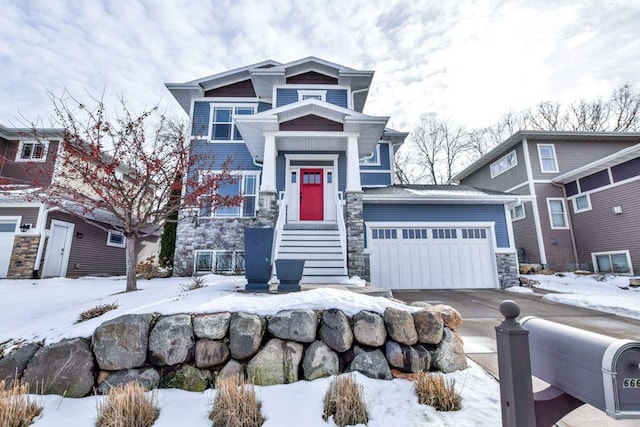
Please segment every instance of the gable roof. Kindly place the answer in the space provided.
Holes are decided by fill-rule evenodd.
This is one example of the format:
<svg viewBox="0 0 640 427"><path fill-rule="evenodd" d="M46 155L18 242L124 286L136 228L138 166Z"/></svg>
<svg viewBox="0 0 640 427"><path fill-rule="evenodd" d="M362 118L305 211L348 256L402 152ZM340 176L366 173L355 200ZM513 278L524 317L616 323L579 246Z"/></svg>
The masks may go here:
<svg viewBox="0 0 640 427"><path fill-rule="evenodd" d="M520 130L495 147L478 160L456 174L452 178L452 182L458 182L501 156L523 140L528 139L555 141L561 142L566 140L577 141L592 141L596 140L601 142L614 141L640 142L640 132L595 132L573 131L550 131Z"/></svg>
<svg viewBox="0 0 640 427"><path fill-rule="evenodd" d="M436 203L459 204L501 204L510 203L517 204L526 199L531 199L531 196L516 195L492 190L484 189L463 185L392 185L394 186L375 188L364 188L363 202L368 203L401 203L405 204Z"/></svg>
<svg viewBox="0 0 640 427"><path fill-rule="evenodd" d="M339 85L350 86L353 92L354 109L362 113L374 72L358 70L311 56L284 64L271 60L264 61L183 83L164 83L167 88L188 114L192 99L203 97L205 91L225 86L250 79L258 98L271 103L273 94L273 85L286 85L286 78L309 72L317 72L337 79Z"/></svg>

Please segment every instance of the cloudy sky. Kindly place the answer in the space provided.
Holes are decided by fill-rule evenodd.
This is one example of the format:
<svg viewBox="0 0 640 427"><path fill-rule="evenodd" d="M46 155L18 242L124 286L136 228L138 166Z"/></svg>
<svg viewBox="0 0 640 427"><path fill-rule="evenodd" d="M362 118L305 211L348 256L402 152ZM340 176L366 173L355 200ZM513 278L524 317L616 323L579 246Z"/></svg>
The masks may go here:
<svg viewBox="0 0 640 427"><path fill-rule="evenodd" d="M0 124L19 127L22 115L30 120L51 117L51 104L46 91L61 94L65 87L76 96L99 95L106 86L106 100L111 103L119 93L136 109L157 104L175 115L183 114L167 90L164 82L183 82L269 59L285 63L311 55L351 67L376 71L365 113L392 116L390 126L408 132L422 113L432 113L473 127L491 124L505 111L529 106L543 100L571 101L582 98L607 97L613 89L627 82L640 91L640 1L634 0L528 0L524 1L330 0L297 1L285 0L186 0L182 1L92 0L0 0Z"/></svg>

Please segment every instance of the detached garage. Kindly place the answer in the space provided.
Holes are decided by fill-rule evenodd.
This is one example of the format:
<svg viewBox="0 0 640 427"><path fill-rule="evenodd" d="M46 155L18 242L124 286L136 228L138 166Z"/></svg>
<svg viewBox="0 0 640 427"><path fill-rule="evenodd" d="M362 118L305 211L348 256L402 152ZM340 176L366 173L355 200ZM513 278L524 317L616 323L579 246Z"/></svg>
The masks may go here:
<svg viewBox="0 0 640 427"><path fill-rule="evenodd" d="M367 189L363 197L363 209L366 237L366 245L369 255L371 283L389 289L450 289L502 288L518 284L517 260L508 211L508 205L516 202L515 196L493 191L482 190L464 186L396 186L384 188Z"/></svg>

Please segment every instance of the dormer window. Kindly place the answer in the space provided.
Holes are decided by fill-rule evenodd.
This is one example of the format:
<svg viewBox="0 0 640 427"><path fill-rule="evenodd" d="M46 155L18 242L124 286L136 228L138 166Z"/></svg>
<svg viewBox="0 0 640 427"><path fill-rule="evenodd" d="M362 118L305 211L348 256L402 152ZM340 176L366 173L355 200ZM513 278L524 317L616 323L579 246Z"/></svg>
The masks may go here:
<svg viewBox="0 0 640 427"><path fill-rule="evenodd" d="M49 141L20 141L16 158L16 162L44 162L46 159L48 149Z"/></svg>
<svg viewBox="0 0 640 427"><path fill-rule="evenodd" d="M316 99L322 101L326 101L326 95L327 91L325 90L298 90L298 101L302 101L308 99Z"/></svg>

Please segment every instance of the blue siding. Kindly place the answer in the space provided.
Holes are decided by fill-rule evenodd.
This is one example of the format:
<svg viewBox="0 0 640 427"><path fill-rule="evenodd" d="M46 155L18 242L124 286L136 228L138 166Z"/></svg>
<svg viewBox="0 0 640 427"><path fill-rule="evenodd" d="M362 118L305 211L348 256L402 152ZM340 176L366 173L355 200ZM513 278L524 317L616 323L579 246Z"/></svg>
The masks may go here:
<svg viewBox="0 0 640 427"><path fill-rule="evenodd" d="M298 101L298 94L297 89L278 89L276 94L277 98L276 103L276 107L279 107L293 103Z"/></svg>
<svg viewBox="0 0 640 427"><path fill-rule="evenodd" d="M363 164L360 165L360 169L364 171L381 170L390 171L391 167L390 162L390 145L387 143L381 142L378 144L380 148L379 152L380 158L380 166L370 166Z"/></svg>
<svg viewBox="0 0 640 427"><path fill-rule="evenodd" d="M347 89L328 89L326 96L326 102L345 108L349 107L348 106L347 95Z"/></svg>
<svg viewBox="0 0 640 427"><path fill-rule="evenodd" d="M413 222L493 222L495 226L496 242L498 248L508 248L509 244L506 220L503 205L433 205L425 204L421 205L395 204L364 204L364 222L388 222L392 223Z"/></svg>
<svg viewBox="0 0 640 427"><path fill-rule="evenodd" d="M338 154L338 176L339 180L338 185L339 191L345 191L346 187L346 157L345 152L334 153L320 152L279 152L276 161L276 186L278 191L285 191L286 167L286 161L285 154Z"/></svg>
<svg viewBox="0 0 640 427"><path fill-rule="evenodd" d="M277 98L276 103L276 107L279 107L293 103L298 101L298 90L305 90L303 89L298 89L278 88L276 94ZM347 93L347 89L327 89L326 102L345 108L348 106ZM308 90L315 90L315 88L311 88Z"/></svg>
<svg viewBox="0 0 640 427"><path fill-rule="evenodd" d="M231 166L231 170L261 170L261 168L255 165L249 151L244 143L218 143L196 142L193 146L191 152L195 155L202 155L202 161L197 161L193 168L204 170L221 170L225 161L231 156L233 160Z"/></svg>
<svg viewBox="0 0 640 427"><path fill-rule="evenodd" d="M270 110L272 108L272 104L263 102L260 102L258 105L258 113L259 113Z"/></svg>
<svg viewBox="0 0 640 427"><path fill-rule="evenodd" d="M207 102L194 102L194 106L191 136L199 136L208 135L209 129L208 131L210 116L210 104L207 100Z"/></svg>
<svg viewBox="0 0 640 427"><path fill-rule="evenodd" d="M364 173L360 173L361 180L361 184L363 187L372 186L378 186L383 185L387 186L392 184L391 175L390 173Z"/></svg>

